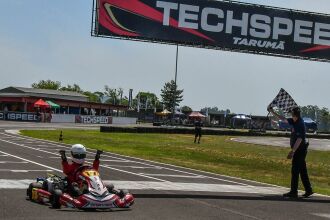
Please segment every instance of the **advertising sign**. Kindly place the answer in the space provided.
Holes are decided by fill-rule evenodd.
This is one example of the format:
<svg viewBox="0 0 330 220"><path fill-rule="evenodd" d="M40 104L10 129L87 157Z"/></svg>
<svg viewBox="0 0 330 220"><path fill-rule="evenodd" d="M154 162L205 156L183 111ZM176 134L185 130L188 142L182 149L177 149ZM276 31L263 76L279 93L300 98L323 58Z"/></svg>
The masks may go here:
<svg viewBox="0 0 330 220"><path fill-rule="evenodd" d="M313 13L280 8L276 8L259 5L228 1L182 0L96 0L94 20L95 24L92 31L92 35L96 36L155 42L234 51L267 55L314 60L330 62L330 15Z"/></svg>
<svg viewBox="0 0 330 220"><path fill-rule="evenodd" d="M38 121L37 115L34 113L28 113L12 112L8 112L6 118L6 120L15 121L19 121L34 122ZM0 117L1 119L1 115Z"/></svg>
<svg viewBox="0 0 330 220"><path fill-rule="evenodd" d="M110 116L94 116L86 115L88 116L77 115L76 118L76 123L93 124L112 124L112 117Z"/></svg>

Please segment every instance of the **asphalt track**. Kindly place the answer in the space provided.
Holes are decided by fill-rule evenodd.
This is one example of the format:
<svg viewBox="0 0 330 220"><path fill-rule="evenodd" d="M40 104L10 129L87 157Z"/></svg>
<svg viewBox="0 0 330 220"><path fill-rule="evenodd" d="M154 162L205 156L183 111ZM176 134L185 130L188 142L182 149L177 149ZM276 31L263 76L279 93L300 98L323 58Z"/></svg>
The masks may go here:
<svg viewBox="0 0 330 220"><path fill-rule="evenodd" d="M255 144L273 146L284 147L289 148L290 139L289 138L281 137L234 137L236 138L231 138L231 140L239 142ZM330 140L328 139L318 139L310 138L309 140L308 138L309 144L309 149L312 150L326 151L330 151Z"/></svg>
<svg viewBox="0 0 330 220"><path fill-rule="evenodd" d="M110 181L118 188L127 188L135 195L136 201L132 209L90 212L80 211L67 208L55 209L26 200L25 190L29 182L38 177L43 177L49 172L61 174L60 158L57 152L61 149L69 150L70 146L51 142L28 138L2 131L0 133L0 219L131 219L260 219L330 219L330 198L317 195L309 199L287 200L280 196L289 189L208 173L138 159L110 153L102 154L100 172L103 180ZM95 151L89 150L87 160L92 162ZM17 128L11 125L7 127L2 124L2 128ZM19 127L24 127L22 123Z"/></svg>

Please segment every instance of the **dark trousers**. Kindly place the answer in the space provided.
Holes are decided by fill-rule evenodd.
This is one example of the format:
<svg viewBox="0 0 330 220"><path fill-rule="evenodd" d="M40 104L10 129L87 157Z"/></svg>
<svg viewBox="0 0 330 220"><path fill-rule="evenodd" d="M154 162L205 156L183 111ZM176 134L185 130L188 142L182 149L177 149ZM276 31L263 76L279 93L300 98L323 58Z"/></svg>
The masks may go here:
<svg viewBox="0 0 330 220"><path fill-rule="evenodd" d="M199 138L198 141L199 144L202 135L201 132L201 128L195 128L195 138L194 142L196 142L197 136Z"/></svg>
<svg viewBox="0 0 330 220"><path fill-rule="evenodd" d="M300 146L299 149L295 153L292 160L291 179L291 192L296 193L297 193L298 189L298 188L299 174L306 192L310 192L313 190L312 189L309 178L306 165L306 161L305 161L307 153L307 148L303 147L305 146Z"/></svg>

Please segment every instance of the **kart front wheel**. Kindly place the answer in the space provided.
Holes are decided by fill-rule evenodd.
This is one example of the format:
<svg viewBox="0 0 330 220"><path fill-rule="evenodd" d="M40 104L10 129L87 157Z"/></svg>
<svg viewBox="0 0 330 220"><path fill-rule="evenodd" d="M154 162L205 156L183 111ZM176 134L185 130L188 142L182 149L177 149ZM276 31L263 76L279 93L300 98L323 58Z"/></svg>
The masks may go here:
<svg viewBox="0 0 330 220"><path fill-rule="evenodd" d="M120 198L124 198L125 196L126 195L130 193L129 190L125 189L120 189L118 193L116 193Z"/></svg>
<svg viewBox="0 0 330 220"><path fill-rule="evenodd" d="M60 198L62 195L62 191L58 189L55 189L53 193L50 198L50 201L52 208L59 209L61 206L60 201L59 203Z"/></svg>
<svg viewBox="0 0 330 220"><path fill-rule="evenodd" d="M114 190L114 185L111 183L106 183L105 185L107 189L110 193Z"/></svg>

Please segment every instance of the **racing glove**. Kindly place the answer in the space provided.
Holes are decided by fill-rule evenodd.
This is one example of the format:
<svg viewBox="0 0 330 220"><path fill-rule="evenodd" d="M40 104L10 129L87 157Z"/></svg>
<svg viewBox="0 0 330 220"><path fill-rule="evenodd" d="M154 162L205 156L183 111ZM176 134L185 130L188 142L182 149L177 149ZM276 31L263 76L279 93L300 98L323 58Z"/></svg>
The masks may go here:
<svg viewBox="0 0 330 220"><path fill-rule="evenodd" d="M67 159L65 154L65 150L60 150L59 152L61 156L62 161L67 161Z"/></svg>
<svg viewBox="0 0 330 220"><path fill-rule="evenodd" d="M100 159L100 155L104 152L101 150L97 150L95 157L95 160L99 160Z"/></svg>

